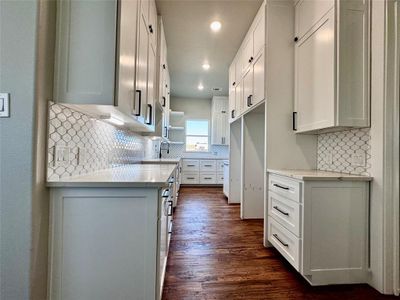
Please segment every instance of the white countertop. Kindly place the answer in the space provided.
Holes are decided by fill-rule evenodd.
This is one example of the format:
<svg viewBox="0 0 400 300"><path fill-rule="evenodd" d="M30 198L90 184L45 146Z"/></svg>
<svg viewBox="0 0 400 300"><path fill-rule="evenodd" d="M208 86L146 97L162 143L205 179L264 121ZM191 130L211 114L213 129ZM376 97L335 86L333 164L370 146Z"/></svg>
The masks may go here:
<svg viewBox="0 0 400 300"><path fill-rule="evenodd" d="M371 181L372 177L360 175L355 175L342 173L325 171L315 170L280 170L268 169L267 172L271 173L305 181L310 180L341 180L346 181L344 180L351 181Z"/></svg>
<svg viewBox="0 0 400 300"><path fill-rule="evenodd" d="M142 160L142 164L177 164L179 163L181 159L179 158L158 158L154 159L144 159Z"/></svg>
<svg viewBox="0 0 400 300"><path fill-rule="evenodd" d="M173 164L132 164L103 170L83 175L75 176L47 182L47 186L52 187L160 187L164 186L177 166Z"/></svg>

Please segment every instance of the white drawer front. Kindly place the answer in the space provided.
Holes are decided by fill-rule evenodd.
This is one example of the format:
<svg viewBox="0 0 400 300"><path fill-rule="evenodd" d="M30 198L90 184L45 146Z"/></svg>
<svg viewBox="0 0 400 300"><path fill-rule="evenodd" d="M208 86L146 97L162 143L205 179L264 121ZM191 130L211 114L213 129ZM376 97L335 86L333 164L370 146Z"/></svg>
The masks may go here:
<svg viewBox="0 0 400 300"><path fill-rule="evenodd" d="M223 172L224 168L224 161L226 160L218 160L217 163L217 172Z"/></svg>
<svg viewBox="0 0 400 300"><path fill-rule="evenodd" d="M273 217L269 217L268 224L268 239L274 246L288 261L298 272L300 268L300 261L299 250L300 240L293 234L286 229L276 221Z"/></svg>
<svg viewBox="0 0 400 300"><path fill-rule="evenodd" d="M216 184L216 174L214 173L200 173L200 184Z"/></svg>
<svg viewBox="0 0 400 300"><path fill-rule="evenodd" d="M300 223L300 219L301 207L299 203L285 198L269 190L268 195L268 207L269 215L273 217L283 225L287 229L296 235L296 236L301 237Z"/></svg>
<svg viewBox="0 0 400 300"><path fill-rule="evenodd" d="M200 183L199 178L199 173L190 173L184 172L182 175L182 184L198 184Z"/></svg>
<svg viewBox="0 0 400 300"><path fill-rule="evenodd" d="M183 160L183 171L199 171L199 160Z"/></svg>
<svg viewBox="0 0 400 300"><path fill-rule="evenodd" d="M289 178L272 174L269 174L269 190L275 192L275 193L280 195L297 202L301 202L300 193L300 183L296 181Z"/></svg>
<svg viewBox="0 0 400 300"><path fill-rule="evenodd" d="M214 160L201 160L200 163L200 171L206 171L215 172L216 168L216 161Z"/></svg>
<svg viewBox="0 0 400 300"><path fill-rule="evenodd" d="M217 173L217 184L223 184L224 182L224 173Z"/></svg>

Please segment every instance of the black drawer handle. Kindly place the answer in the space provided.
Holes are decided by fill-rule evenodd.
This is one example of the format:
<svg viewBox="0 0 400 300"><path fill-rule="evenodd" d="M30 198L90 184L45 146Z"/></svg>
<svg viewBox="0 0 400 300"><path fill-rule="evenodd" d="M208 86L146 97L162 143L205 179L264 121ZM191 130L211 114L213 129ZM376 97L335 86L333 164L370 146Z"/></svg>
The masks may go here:
<svg viewBox="0 0 400 300"><path fill-rule="evenodd" d="M207 180L211 180L213 178L209 177L206 177L203 179Z"/></svg>
<svg viewBox="0 0 400 300"><path fill-rule="evenodd" d="M196 178L192 177L187 177L188 180L194 180Z"/></svg>
<svg viewBox="0 0 400 300"><path fill-rule="evenodd" d="M290 216L288 215L290 214L282 210L277 206L274 206L273 208L282 214L286 216Z"/></svg>
<svg viewBox="0 0 400 300"><path fill-rule="evenodd" d="M214 165L204 165L204 167L212 167Z"/></svg>
<svg viewBox="0 0 400 300"><path fill-rule="evenodd" d="M152 25L149 25L149 29L150 33L153 33L153 29Z"/></svg>
<svg viewBox="0 0 400 300"><path fill-rule="evenodd" d="M289 247L289 245L281 240L277 234L273 234L273 235L277 241L278 240L284 247Z"/></svg>
<svg viewBox="0 0 400 300"><path fill-rule="evenodd" d="M282 186L278 184L274 184L272 185L281 189L288 190L291 188L283 186Z"/></svg>
<svg viewBox="0 0 400 300"><path fill-rule="evenodd" d="M147 125L151 125L152 124L153 108L151 104L147 104L148 108L148 117L147 115L148 120L146 122Z"/></svg>
<svg viewBox="0 0 400 300"><path fill-rule="evenodd" d="M172 216L173 214L173 201L169 200L171 201L168 201L169 206L168 207L168 216Z"/></svg>
<svg viewBox="0 0 400 300"><path fill-rule="evenodd" d="M166 97L164 96L161 98L163 99L163 103L162 106L165 107L166 105Z"/></svg>

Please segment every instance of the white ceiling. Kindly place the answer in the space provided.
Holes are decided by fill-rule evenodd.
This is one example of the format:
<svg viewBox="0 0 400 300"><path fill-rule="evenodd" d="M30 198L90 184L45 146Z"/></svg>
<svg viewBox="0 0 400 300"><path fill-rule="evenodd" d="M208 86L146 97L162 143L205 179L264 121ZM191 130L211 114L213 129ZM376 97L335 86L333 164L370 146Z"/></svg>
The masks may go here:
<svg viewBox="0 0 400 300"><path fill-rule="evenodd" d="M195 98L210 98L214 95L228 95L228 68L236 53L263 0L224 0L220 1L206 0L157 0L157 9L163 19L168 51L168 62L171 78L171 95L176 97ZM216 19L222 23L222 29L217 33L211 32L210 23ZM202 69L202 64L206 61L212 66L207 72ZM197 88L200 82L204 85L204 90L200 92ZM212 92L213 87L223 88L221 92Z"/></svg>

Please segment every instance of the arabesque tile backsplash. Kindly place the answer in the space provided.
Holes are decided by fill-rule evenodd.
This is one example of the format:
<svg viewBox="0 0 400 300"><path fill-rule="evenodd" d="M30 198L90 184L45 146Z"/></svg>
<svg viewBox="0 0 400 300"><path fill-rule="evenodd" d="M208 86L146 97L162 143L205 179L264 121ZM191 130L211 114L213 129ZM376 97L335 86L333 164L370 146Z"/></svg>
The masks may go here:
<svg viewBox="0 0 400 300"><path fill-rule="evenodd" d="M129 130L115 127L112 125L102 121L94 119L89 116L62 105L50 102L49 106L48 143L48 147L47 176L49 180L55 180L66 177L83 174L119 165L125 163L133 163L140 162L145 155L146 143L150 142L149 138L143 137ZM70 148L70 162L68 166L56 166L54 162L55 145L60 146L66 146ZM83 162L79 162L78 157L79 148L83 148L86 153L86 158Z"/></svg>
<svg viewBox="0 0 400 300"><path fill-rule="evenodd" d="M319 170L339 172L360 175L370 175L371 161L371 147L370 143L371 139L370 132L370 128L364 128L362 129L354 129L345 131L326 133L318 135L317 162L317 167ZM360 151L365 152L365 166L354 166L352 157L354 153ZM330 156L332 156L332 165L330 162Z"/></svg>

